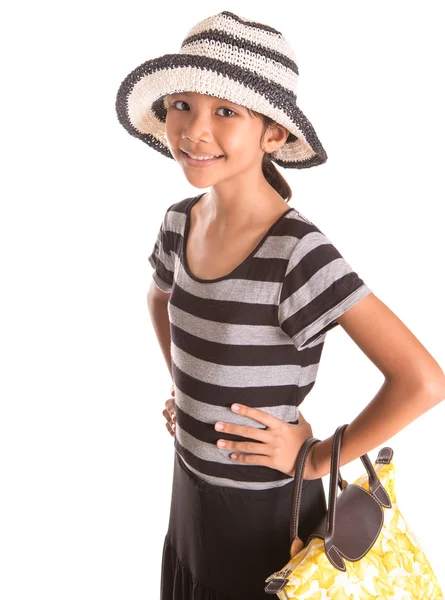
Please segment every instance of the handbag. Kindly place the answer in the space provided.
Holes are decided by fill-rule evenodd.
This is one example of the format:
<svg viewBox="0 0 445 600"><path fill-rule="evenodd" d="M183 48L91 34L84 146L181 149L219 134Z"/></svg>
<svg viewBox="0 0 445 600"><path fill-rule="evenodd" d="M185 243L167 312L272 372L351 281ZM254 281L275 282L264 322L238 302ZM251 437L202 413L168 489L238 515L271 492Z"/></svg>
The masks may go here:
<svg viewBox="0 0 445 600"><path fill-rule="evenodd" d="M443 600L443 594L432 568L413 533L409 528L396 503L395 488L395 472L392 449L386 446L380 450L374 465L366 453L360 457L367 472L350 484L342 478L339 469L341 443L347 424L338 427L333 438L327 512L304 543L298 536L298 526L304 467L309 448L321 440L311 437L304 442L297 457L292 500L292 510L290 530L291 549L289 562L279 571L275 572L266 579L265 593L277 595L282 600L296 599L301 600L385 600L389 598L396 600ZM337 496L337 484L341 490Z"/></svg>

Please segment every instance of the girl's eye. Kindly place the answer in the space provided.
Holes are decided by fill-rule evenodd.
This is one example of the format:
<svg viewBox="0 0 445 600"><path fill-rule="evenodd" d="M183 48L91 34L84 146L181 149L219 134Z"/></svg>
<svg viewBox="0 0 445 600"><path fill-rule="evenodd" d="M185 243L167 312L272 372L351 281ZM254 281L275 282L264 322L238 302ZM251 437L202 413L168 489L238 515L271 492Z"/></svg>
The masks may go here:
<svg viewBox="0 0 445 600"><path fill-rule="evenodd" d="M229 111L234 114L236 114L232 109L225 107L223 107L219 110L225 110ZM227 116L232 116L230 115L229 115Z"/></svg>
<svg viewBox="0 0 445 600"><path fill-rule="evenodd" d="M187 102L180 100L175 100L177 101L172 101L171 106L172 107L176 108L176 104L180 103L185 104L188 106ZM236 112L231 109L227 107L223 107L220 109L218 110L228 111L234 114L235 116ZM181 111L183 110L181 109L177 109ZM229 117L233 115L228 115Z"/></svg>
<svg viewBox="0 0 445 600"><path fill-rule="evenodd" d="M175 104L179 103L188 104L184 101L179 100L175 101L172 101L171 106L176 108Z"/></svg>

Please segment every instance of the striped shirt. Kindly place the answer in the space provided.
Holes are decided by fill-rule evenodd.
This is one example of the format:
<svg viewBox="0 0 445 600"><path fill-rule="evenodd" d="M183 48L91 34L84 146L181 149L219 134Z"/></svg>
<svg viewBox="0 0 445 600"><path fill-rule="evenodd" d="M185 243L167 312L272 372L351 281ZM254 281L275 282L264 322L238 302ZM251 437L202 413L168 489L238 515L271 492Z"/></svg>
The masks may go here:
<svg viewBox="0 0 445 600"><path fill-rule="evenodd" d="M266 429L264 425L252 419L235 414L230 407L235 401L259 409L289 423L297 423L300 405L314 385L327 332L339 324L336 319L371 291L325 235L295 208L290 208L275 221L250 255L229 274L215 279L200 279L191 273L184 257L190 223L190 209L204 194L178 201L167 209L152 252L148 259L153 269L153 279L160 289L171 294L167 307L170 323L172 372L175 389L176 424L175 449L191 471L209 484L258 490L282 486L294 480L288 475L270 467L235 462L228 456L232 451L216 447L217 439L259 442L253 439L217 431L213 427L217 421Z"/></svg>

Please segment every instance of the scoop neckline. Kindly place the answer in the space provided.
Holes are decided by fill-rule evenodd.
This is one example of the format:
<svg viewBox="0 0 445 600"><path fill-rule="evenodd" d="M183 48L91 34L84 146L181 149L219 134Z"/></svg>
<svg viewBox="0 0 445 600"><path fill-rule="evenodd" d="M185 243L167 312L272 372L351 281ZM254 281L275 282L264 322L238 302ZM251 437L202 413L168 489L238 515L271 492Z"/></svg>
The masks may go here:
<svg viewBox="0 0 445 600"><path fill-rule="evenodd" d="M290 212L295 210L294 207L291 207L283 213L278 218L269 228L253 250L248 256L229 273L220 277L211 279L203 279L196 276L191 272L188 266L186 256L186 249L190 226L190 217L192 208L207 191L193 198L186 211L186 216L183 241L181 253L182 263L184 270L191 279L200 283L212 283L222 281L231 278L238 271L244 267L246 263L250 260L266 241L272 231L285 216Z"/></svg>

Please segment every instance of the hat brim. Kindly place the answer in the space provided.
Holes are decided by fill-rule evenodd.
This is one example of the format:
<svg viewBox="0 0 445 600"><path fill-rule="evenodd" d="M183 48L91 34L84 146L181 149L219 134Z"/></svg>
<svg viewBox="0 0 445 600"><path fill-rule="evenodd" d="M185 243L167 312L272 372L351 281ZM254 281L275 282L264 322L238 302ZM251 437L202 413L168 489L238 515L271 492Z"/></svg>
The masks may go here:
<svg viewBox="0 0 445 600"><path fill-rule="evenodd" d="M271 159L284 168L306 168L322 164L327 160L327 156L310 121L296 103L295 95L273 82L243 69L217 60L204 57L182 54L166 54L160 57L146 61L130 73L122 82L118 90L115 106L119 121L128 132L165 156L174 159L169 148L165 134L166 110L164 99L166 95L183 91L190 91L222 98L264 114L282 125L290 132L285 144L271 155Z"/></svg>

